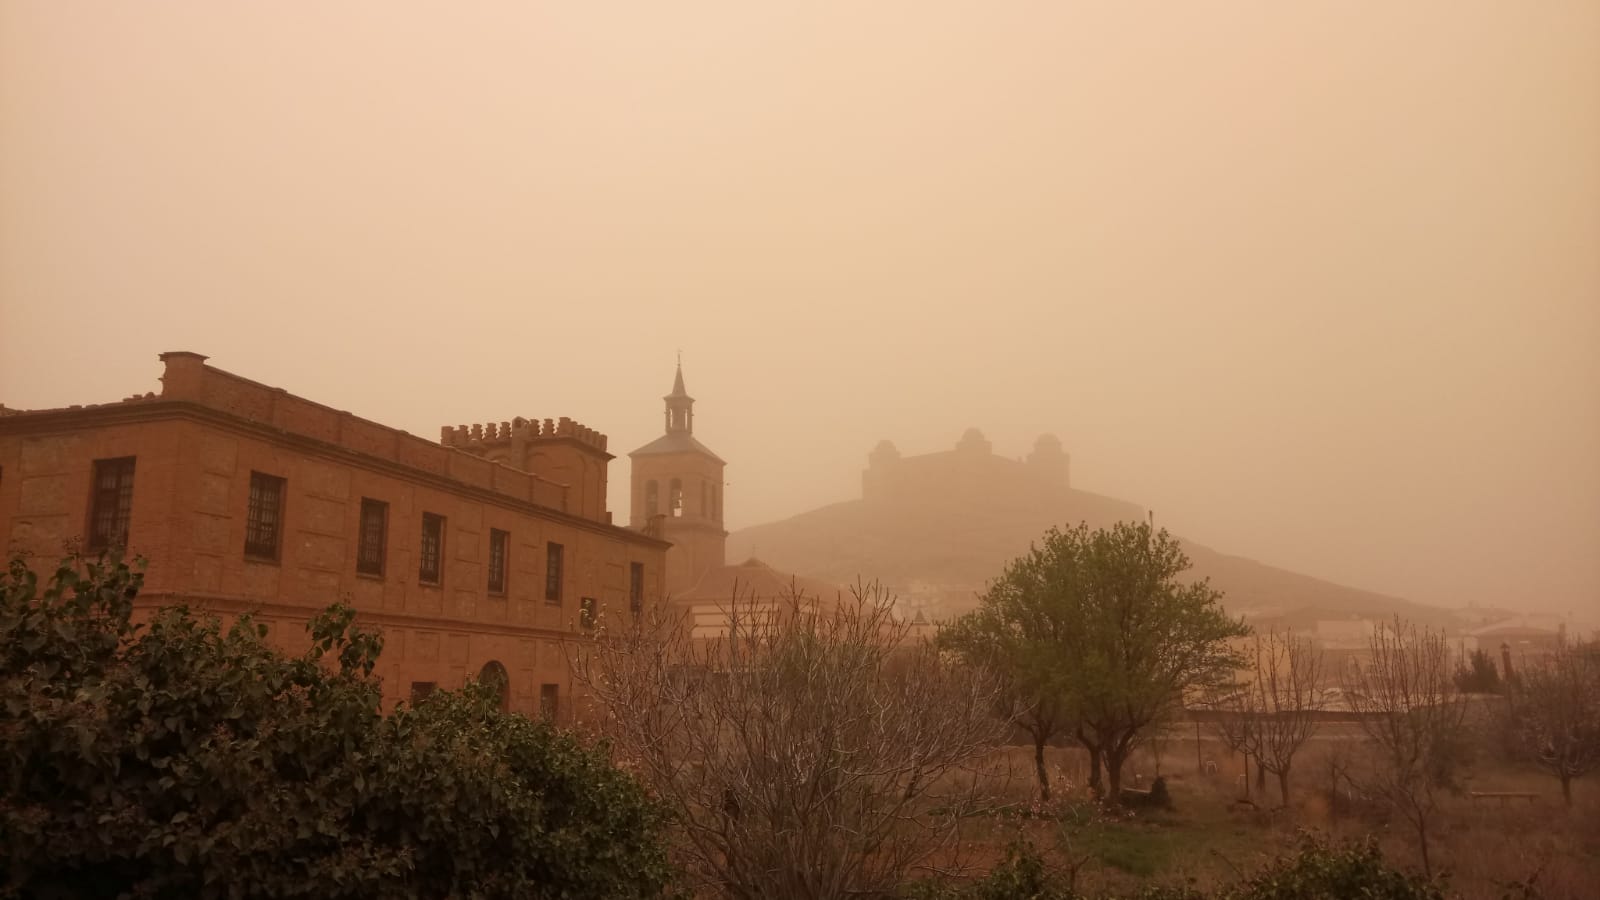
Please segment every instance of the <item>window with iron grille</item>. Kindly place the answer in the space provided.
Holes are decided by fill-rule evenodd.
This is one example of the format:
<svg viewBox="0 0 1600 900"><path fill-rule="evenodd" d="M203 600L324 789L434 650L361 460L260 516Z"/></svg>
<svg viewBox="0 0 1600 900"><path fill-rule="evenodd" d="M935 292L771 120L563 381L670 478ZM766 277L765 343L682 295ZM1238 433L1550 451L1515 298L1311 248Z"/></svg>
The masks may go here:
<svg viewBox="0 0 1600 900"><path fill-rule="evenodd" d="M441 580L445 519L441 516L424 512L422 519L421 541L419 551L419 582L438 585Z"/></svg>
<svg viewBox="0 0 1600 900"><path fill-rule="evenodd" d="M636 617L641 614L643 605L644 585L644 564L640 562L633 562L630 567L629 605L631 613Z"/></svg>
<svg viewBox="0 0 1600 900"><path fill-rule="evenodd" d="M90 517L87 539L87 549L95 553L112 547L124 547L128 541L135 462L134 456L114 459L97 460L94 464Z"/></svg>
<svg viewBox="0 0 1600 900"><path fill-rule="evenodd" d="M542 684L540 690L539 712L542 717L552 721L556 720L559 710L559 684Z"/></svg>
<svg viewBox="0 0 1600 900"><path fill-rule="evenodd" d="M580 601L579 619L581 627L588 629L594 628L597 620L597 602L595 598L583 597Z"/></svg>
<svg viewBox="0 0 1600 900"><path fill-rule="evenodd" d="M564 549L561 544L551 542L547 544L547 559L545 597L548 603L559 605L562 599L563 587L563 575Z"/></svg>
<svg viewBox="0 0 1600 900"><path fill-rule="evenodd" d="M244 551L246 555L263 559L276 560L279 552L285 479L253 471L250 477L250 489L248 501L245 544Z"/></svg>
<svg viewBox="0 0 1600 900"><path fill-rule="evenodd" d="M507 580L509 533L498 529L490 529L488 580L488 592L495 594L504 594L507 589Z"/></svg>
<svg viewBox="0 0 1600 900"><path fill-rule="evenodd" d="M385 571L388 503L368 498L363 498L361 503L357 550L356 569L358 573L381 576Z"/></svg>

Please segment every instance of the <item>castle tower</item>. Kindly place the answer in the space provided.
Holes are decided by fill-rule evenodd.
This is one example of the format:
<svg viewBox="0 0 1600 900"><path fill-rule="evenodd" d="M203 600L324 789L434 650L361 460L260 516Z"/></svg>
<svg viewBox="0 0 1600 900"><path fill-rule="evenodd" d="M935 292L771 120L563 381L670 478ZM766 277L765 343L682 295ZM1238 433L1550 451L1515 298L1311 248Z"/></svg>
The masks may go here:
<svg viewBox="0 0 1600 900"><path fill-rule="evenodd" d="M669 597L686 591L708 570L724 566L727 532L723 526L722 493L725 462L693 436L693 399L686 390L680 362L671 392L664 397L664 435L631 452L631 528L653 532L674 545L666 554L666 586Z"/></svg>
<svg viewBox="0 0 1600 900"><path fill-rule="evenodd" d="M1069 473L1070 461L1068 456L1064 451L1060 440L1054 434L1047 434L1040 435L1026 461L1029 467L1045 482L1063 487L1070 487L1070 477Z"/></svg>

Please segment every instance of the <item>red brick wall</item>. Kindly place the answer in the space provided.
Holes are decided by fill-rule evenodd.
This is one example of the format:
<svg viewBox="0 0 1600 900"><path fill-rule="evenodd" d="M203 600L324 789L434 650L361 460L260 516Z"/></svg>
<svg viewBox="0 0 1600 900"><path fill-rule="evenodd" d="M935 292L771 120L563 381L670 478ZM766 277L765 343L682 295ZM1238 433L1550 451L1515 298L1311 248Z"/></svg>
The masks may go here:
<svg viewBox="0 0 1600 900"><path fill-rule="evenodd" d="M455 688L495 659L511 673L512 709L536 712L540 684L560 684L564 714L576 708L566 657L583 634L577 623L580 597L595 597L611 615L627 615L630 562L645 564L647 602L663 594L664 552L660 545L592 519L537 509L518 497L552 497L546 481L356 419L238 379L249 391L216 379L206 403L261 416L332 446L212 421L160 402L144 401L143 419L115 422L128 409L115 406L64 415L77 421L49 431L28 423L40 414L7 417L0 429L0 545L53 560L66 541L85 533L93 460L122 456L137 457L129 549L149 559L146 597L151 603L181 600L228 616L252 609L282 647L304 647L303 623L314 611L342 598L354 604L362 620L383 628L387 645L379 666L389 703L409 696L413 681ZM280 558L274 563L246 559L242 550L251 471L286 478ZM363 496L390 504L386 565L382 578L355 573L358 518ZM438 587L419 584L417 557L423 511L446 517L442 580ZM486 568L490 527L511 533L506 596L488 595ZM566 577L560 604L544 600L546 542L564 544ZM427 471L454 479L444 484Z"/></svg>

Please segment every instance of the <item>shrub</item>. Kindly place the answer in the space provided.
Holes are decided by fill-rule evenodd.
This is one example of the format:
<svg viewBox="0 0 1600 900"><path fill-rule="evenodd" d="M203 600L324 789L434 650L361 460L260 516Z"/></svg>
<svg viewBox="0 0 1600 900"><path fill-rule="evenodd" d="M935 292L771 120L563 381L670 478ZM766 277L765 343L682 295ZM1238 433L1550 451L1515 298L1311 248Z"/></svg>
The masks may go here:
<svg viewBox="0 0 1600 900"><path fill-rule="evenodd" d="M1235 884L1222 887L1209 896L1189 886L1156 885L1143 888L1132 894L1102 895L1096 900L1209 900L1274 900L1443 900L1444 895L1437 882L1389 868L1372 841L1333 847L1307 836L1294 857L1283 858ZM985 877L962 887L947 882L918 884L909 895L920 900L1090 900L1074 891L1029 843L1020 842L1008 848L1006 858Z"/></svg>
<svg viewBox="0 0 1600 900"><path fill-rule="evenodd" d="M1437 881L1389 868L1373 839L1342 846L1330 846L1306 836L1296 856L1280 860L1250 878L1233 890L1222 895L1218 900L1342 900L1358 896L1367 900L1443 900L1444 895Z"/></svg>
<svg viewBox="0 0 1600 900"><path fill-rule="evenodd" d="M349 607L333 606L308 624L313 646L301 656L287 656L265 643L265 628L243 617L230 628L184 609L163 609L143 628L130 621L142 574L112 557L94 561L66 560L45 585L18 559L0 579L0 842L7 850L0 896L489 897L638 897L660 895L668 875L656 810L632 780L611 766L601 752L546 724L499 712L488 688L438 693L419 706L383 715L373 667L381 648L381 636L355 627Z"/></svg>

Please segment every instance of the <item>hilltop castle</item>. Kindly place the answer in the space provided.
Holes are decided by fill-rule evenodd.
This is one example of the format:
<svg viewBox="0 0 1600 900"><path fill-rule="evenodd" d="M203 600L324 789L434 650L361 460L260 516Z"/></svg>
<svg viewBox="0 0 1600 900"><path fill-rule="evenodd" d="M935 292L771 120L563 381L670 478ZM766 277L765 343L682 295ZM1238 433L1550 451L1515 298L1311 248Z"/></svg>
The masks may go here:
<svg viewBox="0 0 1600 900"><path fill-rule="evenodd" d="M1033 491L1041 487L1068 489L1070 485L1070 460L1057 436L1048 433L1038 438L1031 453L1021 461L994 455L991 444L977 428L968 428L952 450L903 458L893 443L887 440L881 441L868 456L869 465L862 478L862 499L870 504L884 505L933 494L959 500L964 492L980 491L986 496L994 492Z"/></svg>

